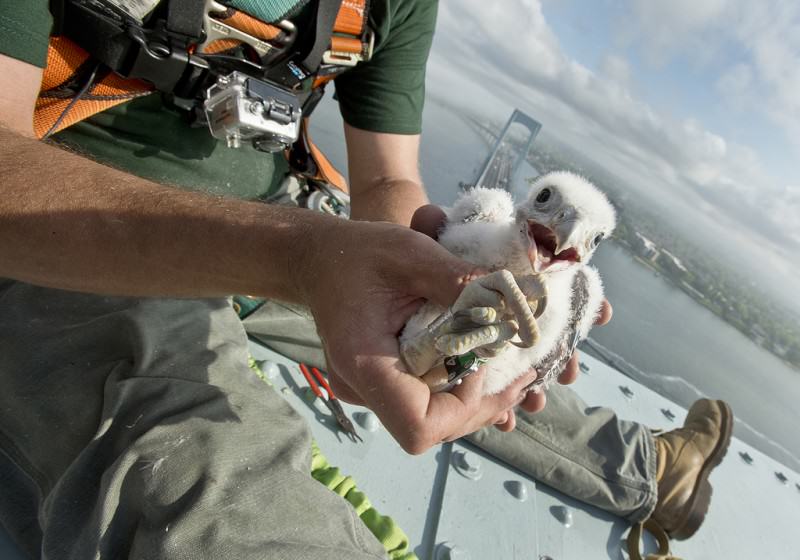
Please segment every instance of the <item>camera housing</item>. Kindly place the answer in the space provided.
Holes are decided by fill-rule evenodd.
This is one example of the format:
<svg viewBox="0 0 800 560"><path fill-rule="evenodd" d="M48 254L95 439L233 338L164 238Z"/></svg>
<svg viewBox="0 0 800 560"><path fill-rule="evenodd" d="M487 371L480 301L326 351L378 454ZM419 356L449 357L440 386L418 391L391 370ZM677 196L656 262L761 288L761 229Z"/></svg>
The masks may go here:
<svg viewBox="0 0 800 560"><path fill-rule="evenodd" d="M211 134L217 138L226 140L228 147L239 148L242 141L251 140L256 148L263 151L276 152L286 149L296 141L299 135L302 116L302 105L297 95L292 91L236 71L218 78L216 83L207 89L204 110Z"/></svg>

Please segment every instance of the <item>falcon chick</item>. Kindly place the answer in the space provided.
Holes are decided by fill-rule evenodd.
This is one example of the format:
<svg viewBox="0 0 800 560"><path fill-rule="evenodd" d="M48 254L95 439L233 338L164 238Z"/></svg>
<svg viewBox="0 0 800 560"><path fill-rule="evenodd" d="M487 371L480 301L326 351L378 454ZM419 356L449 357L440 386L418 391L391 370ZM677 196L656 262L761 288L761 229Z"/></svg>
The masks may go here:
<svg viewBox="0 0 800 560"><path fill-rule="evenodd" d="M587 264L600 241L611 234L616 224L616 212L605 195L586 179L569 172L550 172L536 179L526 200L515 206L509 193L503 190L476 187L461 195L447 214L447 220L439 236L439 242L457 256L492 271L470 283L449 311L429 301L409 320L400 336L401 355L412 374L431 378L426 373L440 365L445 357L472 353L486 360L484 394L498 393L515 379L533 367L540 371L535 385L548 385L560 373L579 341L586 337L601 308L603 297L602 283L596 269ZM438 391L452 386L440 383Z"/></svg>

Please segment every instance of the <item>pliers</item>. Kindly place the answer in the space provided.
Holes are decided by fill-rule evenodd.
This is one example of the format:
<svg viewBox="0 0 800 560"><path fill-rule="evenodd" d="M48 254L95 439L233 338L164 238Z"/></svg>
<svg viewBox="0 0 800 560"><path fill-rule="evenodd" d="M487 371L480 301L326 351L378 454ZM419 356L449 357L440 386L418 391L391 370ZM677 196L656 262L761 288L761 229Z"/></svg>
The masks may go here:
<svg viewBox="0 0 800 560"><path fill-rule="evenodd" d="M304 363L300 363L299 366L302 373L306 379L316 397L320 398L336 419L336 421L339 426L353 442L359 441L363 442L363 440L357 433L352 423L343 410L341 405L321 372L313 366L310 371ZM318 386L321 384L328 394L327 400Z"/></svg>

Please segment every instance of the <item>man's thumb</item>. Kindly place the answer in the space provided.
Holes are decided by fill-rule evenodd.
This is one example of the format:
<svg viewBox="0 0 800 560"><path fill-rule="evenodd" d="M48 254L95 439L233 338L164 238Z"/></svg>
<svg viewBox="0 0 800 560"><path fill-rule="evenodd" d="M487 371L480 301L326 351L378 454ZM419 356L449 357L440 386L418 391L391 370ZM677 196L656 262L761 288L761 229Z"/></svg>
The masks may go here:
<svg viewBox="0 0 800 560"><path fill-rule="evenodd" d="M446 215L443 209L437 205L429 204L417 209L412 217L410 225L411 229L424 234L436 240L440 230L444 225L446 221Z"/></svg>
<svg viewBox="0 0 800 560"><path fill-rule="evenodd" d="M474 279L486 274L486 270L454 255L440 245L431 243L431 249L426 252L425 263L421 263L414 276L415 288L415 293L447 308L452 305L466 285Z"/></svg>

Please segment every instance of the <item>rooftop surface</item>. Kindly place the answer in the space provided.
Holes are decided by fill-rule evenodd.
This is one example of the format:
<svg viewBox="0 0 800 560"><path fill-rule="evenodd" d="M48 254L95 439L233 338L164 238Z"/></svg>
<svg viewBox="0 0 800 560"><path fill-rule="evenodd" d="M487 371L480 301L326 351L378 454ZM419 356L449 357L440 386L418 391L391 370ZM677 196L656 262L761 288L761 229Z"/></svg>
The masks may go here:
<svg viewBox="0 0 800 560"><path fill-rule="evenodd" d="M352 476L380 513L393 517L409 536L414 550L421 560L444 560L444 551L451 548L450 559L628 559L624 541L630 528L626 521L570 498L501 463L468 443L457 442L443 445L420 456L407 456L382 427L372 432L365 428L374 420L365 408L344 405L364 441L355 444L337 432L335 422L322 404L313 400L295 362L253 342L250 349L255 359L274 363L272 383L302 416L309 421L318 444L330 462ZM734 437L725 459L709 478L714 490L710 511L701 530L690 540L672 543L672 554L691 560L726 558L800 558L787 543L800 525L800 476ZM680 426L687 411L584 353L582 359L584 372L573 387L589 405L611 406L621 417L645 423L652 428L671 429ZM655 543L645 542L647 552L655 552ZM477 481L470 471L477 469L480 475ZM783 483L776 473L782 473L787 479Z"/></svg>

